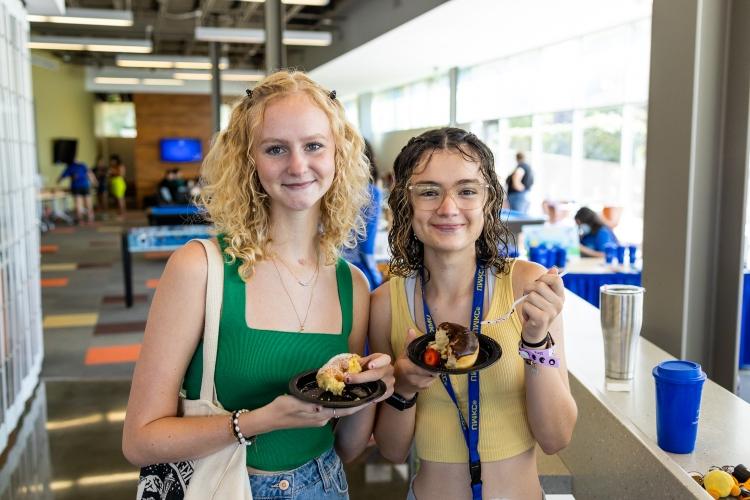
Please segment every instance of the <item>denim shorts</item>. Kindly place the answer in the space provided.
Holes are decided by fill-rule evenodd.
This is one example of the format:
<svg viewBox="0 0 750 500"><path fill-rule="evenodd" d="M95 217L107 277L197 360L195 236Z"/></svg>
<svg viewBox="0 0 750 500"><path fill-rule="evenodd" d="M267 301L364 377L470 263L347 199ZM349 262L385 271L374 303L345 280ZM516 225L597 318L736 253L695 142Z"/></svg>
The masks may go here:
<svg viewBox="0 0 750 500"><path fill-rule="evenodd" d="M279 499L300 500L348 500L348 486L343 466L333 447L318 457L293 470L276 473L264 474L253 474L249 475L251 489L254 500L275 500Z"/></svg>

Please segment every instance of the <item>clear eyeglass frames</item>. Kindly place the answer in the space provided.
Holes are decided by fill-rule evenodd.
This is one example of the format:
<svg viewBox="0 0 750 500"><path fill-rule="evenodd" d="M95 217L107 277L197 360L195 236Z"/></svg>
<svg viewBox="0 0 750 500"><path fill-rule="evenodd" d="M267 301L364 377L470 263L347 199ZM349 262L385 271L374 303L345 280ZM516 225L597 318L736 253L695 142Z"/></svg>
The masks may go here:
<svg viewBox="0 0 750 500"><path fill-rule="evenodd" d="M478 182L463 182L448 188L432 183L420 183L412 184L407 187L411 195L412 204L416 210L435 210L443 204L447 192L451 198L459 209L468 210L472 210L482 208L487 197L487 193L489 185L485 183L477 181Z"/></svg>

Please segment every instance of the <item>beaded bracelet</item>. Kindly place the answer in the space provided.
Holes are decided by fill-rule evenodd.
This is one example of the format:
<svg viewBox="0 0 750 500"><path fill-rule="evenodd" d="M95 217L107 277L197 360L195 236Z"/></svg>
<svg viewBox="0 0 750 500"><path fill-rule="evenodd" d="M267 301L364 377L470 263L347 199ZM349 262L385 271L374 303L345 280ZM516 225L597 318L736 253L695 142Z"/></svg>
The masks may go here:
<svg viewBox="0 0 750 500"><path fill-rule="evenodd" d="M241 445L249 446L253 444L255 440L255 436L245 437L242 433L239 426L239 416L250 411L247 409L240 409L232 412L231 417L232 432L235 437Z"/></svg>

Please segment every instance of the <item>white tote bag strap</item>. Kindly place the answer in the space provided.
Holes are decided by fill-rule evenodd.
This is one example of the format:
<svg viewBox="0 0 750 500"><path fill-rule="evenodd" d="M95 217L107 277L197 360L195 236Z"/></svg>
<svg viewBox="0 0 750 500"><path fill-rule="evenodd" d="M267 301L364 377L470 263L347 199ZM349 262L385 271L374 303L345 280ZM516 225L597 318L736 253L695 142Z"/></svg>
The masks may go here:
<svg viewBox="0 0 750 500"><path fill-rule="evenodd" d="M203 370L200 395L200 399L217 403L214 384L214 377L218 343L218 338L223 292L224 261L220 249L214 242L208 239L195 239L204 246L206 252L208 265L205 310L205 317L203 339Z"/></svg>

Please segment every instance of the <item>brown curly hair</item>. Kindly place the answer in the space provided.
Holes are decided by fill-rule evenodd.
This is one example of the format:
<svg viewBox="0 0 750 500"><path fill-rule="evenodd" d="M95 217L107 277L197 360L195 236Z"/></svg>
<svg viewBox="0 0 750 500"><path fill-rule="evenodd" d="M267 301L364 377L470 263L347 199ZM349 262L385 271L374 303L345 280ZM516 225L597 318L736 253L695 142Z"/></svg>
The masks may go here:
<svg viewBox="0 0 750 500"><path fill-rule="evenodd" d="M489 148L473 134L458 128L447 127L431 130L411 139L401 150L394 163L395 182L388 199L389 206L393 215L393 223L388 237L392 255L390 270L393 275L405 277L414 275L422 270L424 249L422 243L415 236L412 225L413 212L408 187L411 178L417 167L427 164L435 151L454 151L462 155L466 160L478 164L481 175L489 185L488 196L484 206L484 224L481 235L475 243L477 259L488 268L494 268L496 273L508 273L509 267L508 248L514 237L502 222L499 215L503 203L504 191L495 172L493 155Z"/></svg>
<svg viewBox="0 0 750 500"><path fill-rule="evenodd" d="M269 75L234 106L227 129L221 132L213 144L202 165L202 176L206 183L201 193L201 200L218 232L223 235L229 261L241 260L239 274L245 281L251 276L256 262L269 256L270 226L269 199L259 179L254 154L258 132L262 126L265 110L271 101L296 93L304 94L327 115L335 144L335 171L332 184L321 200L321 222L320 250L327 264L333 264L338 257L340 247L354 247L357 237L365 233L362 210L371 199L367 190L369 175L369 163L364 154L364 141L354 127L346 120L342 104L335 98L335 94L325 89L301 72L284 70Z"/></svg>

